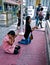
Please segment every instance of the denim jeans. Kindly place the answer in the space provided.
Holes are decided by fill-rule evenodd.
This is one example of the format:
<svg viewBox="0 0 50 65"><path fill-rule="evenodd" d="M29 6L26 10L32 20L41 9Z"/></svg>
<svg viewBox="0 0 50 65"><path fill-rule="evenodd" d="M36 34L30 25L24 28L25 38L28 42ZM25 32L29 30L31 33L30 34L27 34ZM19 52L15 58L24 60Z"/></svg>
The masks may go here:
<svg viewBox="0 0 50 65"><path fill-rule="evenodd" d="M23 39L17 43L28 45L26 44L28 44L32 41L31 40L28 36L28 39Z"/></svg>
<svg viewBox="0 0 50 65"><path fill-rule="evenodd" d="M36 20L36 26L38 26L38 21L39 19L37 15Z"/></svg>

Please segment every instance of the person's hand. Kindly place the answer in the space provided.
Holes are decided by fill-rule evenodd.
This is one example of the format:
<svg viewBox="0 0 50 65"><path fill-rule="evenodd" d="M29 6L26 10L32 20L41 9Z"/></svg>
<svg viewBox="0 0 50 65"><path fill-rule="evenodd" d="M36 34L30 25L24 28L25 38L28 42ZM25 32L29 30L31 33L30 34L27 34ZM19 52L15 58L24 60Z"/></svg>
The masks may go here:
<svg viewBox="0 0 50 65"><path fill-rule="evenodd" d="M10 38L9 41L6 42L10 45L13 45L12 40Z"/></svg>
<svg viewBox="0 0 50 65"><path fill-rule="evenodd" d="M32 30L33 31L36 29L38 29L37 25L36 27L33 27Z"/></svg>
<svg viewBox="0 0 50 65"><path fill-rule="evenodd" d="M18 37L17 36L16 34L14 38Z"/></svg>

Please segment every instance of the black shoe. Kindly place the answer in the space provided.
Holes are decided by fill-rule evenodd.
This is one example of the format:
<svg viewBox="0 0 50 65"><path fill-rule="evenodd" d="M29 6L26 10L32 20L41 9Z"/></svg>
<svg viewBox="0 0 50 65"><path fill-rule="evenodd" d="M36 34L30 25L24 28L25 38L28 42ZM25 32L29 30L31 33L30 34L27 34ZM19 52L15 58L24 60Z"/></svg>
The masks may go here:
<svg viewBox="0 0 50 65"><path fill-rule="evenodd" d="M16 45L15 49L19 50L21 47L17 45Z"/></svg>
<svg viewBox="0 0 50 65"><path fill-rule="evenodd" d="M14 52L14 54L18 54L19 53L17 49L15 49Z"/></svg>

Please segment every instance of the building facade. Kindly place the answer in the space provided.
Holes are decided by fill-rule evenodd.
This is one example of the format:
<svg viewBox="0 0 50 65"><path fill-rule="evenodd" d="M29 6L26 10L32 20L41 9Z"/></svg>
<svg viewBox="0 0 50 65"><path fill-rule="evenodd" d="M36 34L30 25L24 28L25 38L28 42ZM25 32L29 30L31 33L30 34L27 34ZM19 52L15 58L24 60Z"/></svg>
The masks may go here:
<svg viewBox="0 0 50 65"><path fill-rule="evenodd" d="M44 6L50 6L50 0L26 0L26 6L32 6L32 5L36 6L40 3Z"/></svg>

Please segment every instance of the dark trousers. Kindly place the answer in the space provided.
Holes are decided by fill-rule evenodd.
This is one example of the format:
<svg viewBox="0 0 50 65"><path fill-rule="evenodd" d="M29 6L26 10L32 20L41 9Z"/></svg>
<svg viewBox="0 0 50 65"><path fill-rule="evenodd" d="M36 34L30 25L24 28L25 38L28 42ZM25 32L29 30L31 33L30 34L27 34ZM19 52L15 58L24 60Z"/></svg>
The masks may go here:
<svg viewBox="0 0 50 65"><path fill-rule="evenodd" d="M41 20L38 24L39 27L39 24L42 29L42 21Z"/></svg>

